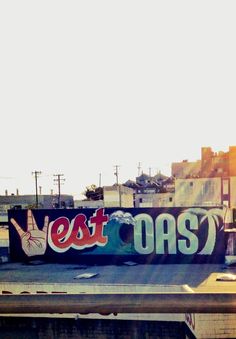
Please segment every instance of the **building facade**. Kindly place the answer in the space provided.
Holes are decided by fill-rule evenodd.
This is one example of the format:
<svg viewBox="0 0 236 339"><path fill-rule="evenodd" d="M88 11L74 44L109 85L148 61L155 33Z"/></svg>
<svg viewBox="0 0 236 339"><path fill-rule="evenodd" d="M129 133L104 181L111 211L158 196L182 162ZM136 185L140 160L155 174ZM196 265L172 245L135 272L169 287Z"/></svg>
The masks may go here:
<svg viewBox="0 0 236 339"><path fill-rule="evenodd" d="M116 185L118 184L111 186L104 186L103 191L104 208L105 207L126 207L124 208L134 207L134 190L131 188L127 187L123 185Z"/></svg>
<svg viewBox="0 0 236 339"><path fill-rule="evenodd" d="M175 184L175 206L181 207L182 206L211 206L211 205L215 206L222 205L222 195L221 178L193 178L189 179L176 179Z"/></svg>
<svg viewBox="0 0 236 339"><path fill-rule="evenodd" d="M203 178L222 177L227 177L236 176L236 146L230 146L228 152L222 152L224 151L217 152L213 152L210 147L201 147L201 159L194 162L188 162L188 160L183 160L182 162L172 163L171 174L176 178L190 178L199 177Z"/></svg>
<svg viewBox="0 0 236 339"><path fill-rule="evenodd" d="M134 204L136 208L153 207L174 207L175 205L175 193L167 192L168 193L144 194L135 194Z"/></svg>
<svg viewBox="0 0 236 339"><path fill-rule="evenodd" d="M172 163L171 168L171 172L173 177L177 178L181 178L196 177L196 178L200 176L201 166L201 161L199 160L195 162L190 162L187 160L183 160L182 162L174 163Z"/></svg>

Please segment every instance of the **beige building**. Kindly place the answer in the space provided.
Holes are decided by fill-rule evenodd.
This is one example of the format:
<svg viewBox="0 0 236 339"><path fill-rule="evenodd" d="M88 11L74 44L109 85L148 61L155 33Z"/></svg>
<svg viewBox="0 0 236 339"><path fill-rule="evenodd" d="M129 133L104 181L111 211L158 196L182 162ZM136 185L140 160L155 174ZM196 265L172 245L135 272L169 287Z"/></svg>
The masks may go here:
<svg viewBox="0 0 236 339"><path fill-rule="evenodd" d="M222 193L221 189L222 185L221 182L221 178L199 178L195 179L191 178L192 179L176 179L175 184L175 207L188 206L215 206L222 205Z"/></svg>
<svg viewBox="0 0 236 339"><path fill-rule="evenodd" d="M167 192L169 193L165 193L145 194L136 194L135 197L135 206L136 208L147 207L171 207L175 206L175 193L171 193Z"/></svg>
<svg viewBox="0 0 236 339"><path fill-rule="evenodd" d="M160 193L155 195L154 200L153 207L174 207L175 205L175 193L172 193L168 192L166 193Z"/></svg>
<svg viewBox="0 0 236 339"><path fill-rule="evenodd" d="M180 179L175 179L175 206L217 206L221 205L227 206L231 208L236 208L236 177L224 178L219 177L211 178L202 178Z"/></svg>
<svg viewBox="0 0 236 339"><path fill-rule="evenodd" d="M96 208L107 207L105 208L114 207L119 207L130 208L134 207L134 193L133 189L127 187L122 185L115 185L111 186L104 186L103 189L103 200L75 200L74 204L75 208Z"/></svg>
<svg viewBox="0 0 236 339"><path fill-rule="evenodd" d="M159 195L156 193L144 193L140 194L139 193L135 194L135 200L134 204L136 208L154 207L154 199L155 195Z"/></svg>
<svg viewBox="0 0 236 339"><path fill-rule="evenodd" d="M126 187L122 185L115 185L111 186L104 186L103 194L104 206L105 207L119 207L130 208L134 207L134 193L133 189Z"/></svg>

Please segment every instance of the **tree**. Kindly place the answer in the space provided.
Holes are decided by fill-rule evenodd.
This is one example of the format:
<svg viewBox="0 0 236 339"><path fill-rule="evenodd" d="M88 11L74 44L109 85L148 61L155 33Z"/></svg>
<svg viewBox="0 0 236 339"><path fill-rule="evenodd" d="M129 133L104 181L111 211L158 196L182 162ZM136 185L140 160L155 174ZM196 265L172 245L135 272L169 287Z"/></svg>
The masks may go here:
<svg viewBox="0 0 236 339"><path fill-rule="evenodd" d="M95 187L97 186L93 184L91 185L86 187L86 191L83 194L86 196L87 200L103 200L103 188L101 187Z"/></svg>

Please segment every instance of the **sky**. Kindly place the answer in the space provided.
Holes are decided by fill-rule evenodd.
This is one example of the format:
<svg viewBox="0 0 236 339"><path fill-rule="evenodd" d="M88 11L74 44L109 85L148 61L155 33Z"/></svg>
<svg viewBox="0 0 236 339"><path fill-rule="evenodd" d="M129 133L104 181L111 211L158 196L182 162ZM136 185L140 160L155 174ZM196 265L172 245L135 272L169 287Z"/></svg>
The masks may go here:
<svg viewBox="0 0 236 339"><path fill-rule="evenodd" d="M137 178L139 162L142 171L154 175L160 171L164 174L171 175L171 163L185 160L194 161L200 159L202 146L209 146L215 151L227 151L230 145L236 145L235 131L236 127L235 113L236 109L236 1L175 1L132 1L128 0L112 1L95 0L77 1L46 0L36 1L0 1L0 114L1 118L0 141L1 147L0 194L15 193L17 188L20 194L35 194L35 178L32 172L39 171L38 183L44 194L57 193L56 174L63 174L64 181L60 193L73 194L76 199L84 198L83 193L88 185L111 185L116 182L115 169L117 164L119 183Z"/></svg>

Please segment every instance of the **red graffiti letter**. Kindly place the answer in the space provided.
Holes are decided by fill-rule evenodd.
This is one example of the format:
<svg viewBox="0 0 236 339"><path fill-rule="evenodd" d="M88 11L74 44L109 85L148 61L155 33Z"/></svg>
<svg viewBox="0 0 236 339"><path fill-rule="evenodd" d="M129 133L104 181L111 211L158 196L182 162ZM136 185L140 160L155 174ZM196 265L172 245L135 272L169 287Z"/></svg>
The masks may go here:
<svg viewBox="0 0 236 339"><path fill-rule="evenodd" d="M67 237L69 229L70 224L68 219L64 217L60 217L53 222L51 226L51 230L50 235L54 246L60 249L65 249L69 247L70 247L71 242L70 237Z"/></svg>
<svg viewBox="0 0 236 339"><path fill-rule="evenodd" d="M93 237L94 243L102 245L106 244L108 240L108 237L103 235L103 230L104 226L108 221L109 219L107 215L104 215L104 208L99 208L101 209L96 210L95 214L90 219L90 225L94 227Z"/></svg>

